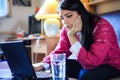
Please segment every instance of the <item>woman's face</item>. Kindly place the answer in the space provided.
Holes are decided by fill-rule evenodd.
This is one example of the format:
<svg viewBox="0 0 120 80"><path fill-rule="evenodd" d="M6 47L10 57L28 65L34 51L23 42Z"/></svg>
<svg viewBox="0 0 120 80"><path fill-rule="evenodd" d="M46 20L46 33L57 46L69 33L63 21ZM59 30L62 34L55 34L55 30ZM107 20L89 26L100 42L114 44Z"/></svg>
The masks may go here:
<svg viewBox="0 0 120 80"><path fill-rule="evenodd" d="M73 26L74 22L77 18L79 15L76 11L65 10L61 10L59 13L60 16L62 20L62 24L68 29L66 30L70 30Z"/></svg>

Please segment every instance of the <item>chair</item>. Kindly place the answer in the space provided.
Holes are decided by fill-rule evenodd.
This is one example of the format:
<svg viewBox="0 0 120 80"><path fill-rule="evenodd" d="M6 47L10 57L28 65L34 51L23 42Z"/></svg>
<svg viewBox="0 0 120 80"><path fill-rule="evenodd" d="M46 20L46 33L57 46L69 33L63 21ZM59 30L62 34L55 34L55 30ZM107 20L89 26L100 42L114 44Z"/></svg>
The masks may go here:
<svg viewBox="0 0 120 80"><path fill-rule="evenodd" d="M120 29L118 29L119 27L120 26L116 27L113 26L114 29L116 33L118 41L119 46L120 48ZM109 80L120 80L120 75L119 77L111 79Z"/></svg>

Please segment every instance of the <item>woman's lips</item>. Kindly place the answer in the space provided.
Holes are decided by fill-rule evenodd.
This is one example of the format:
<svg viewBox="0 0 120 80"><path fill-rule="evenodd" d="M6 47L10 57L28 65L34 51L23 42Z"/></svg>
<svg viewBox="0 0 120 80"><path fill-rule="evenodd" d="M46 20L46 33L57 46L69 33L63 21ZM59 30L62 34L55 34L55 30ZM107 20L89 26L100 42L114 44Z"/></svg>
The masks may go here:
<svg viewBox="0 0 120 80"><path fill-rule="evenodd" d="M66 26L67 30L70 30L72 27L73 26Z"/></svg>

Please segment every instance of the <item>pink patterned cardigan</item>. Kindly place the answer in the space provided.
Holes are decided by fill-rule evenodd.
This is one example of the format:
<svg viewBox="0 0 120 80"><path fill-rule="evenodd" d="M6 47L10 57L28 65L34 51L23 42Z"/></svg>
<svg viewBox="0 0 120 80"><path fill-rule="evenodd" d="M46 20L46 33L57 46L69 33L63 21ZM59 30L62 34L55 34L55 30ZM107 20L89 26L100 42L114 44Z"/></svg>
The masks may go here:
<svg viewBox="0 0 120 80"><path fill-rule="evenodd" d="M106 20L102 18L97 22L97 23L92 34L92 35L94 38L94 43L90 46L90 50L88 51L82 46L79 51L77 58L77 61L84 67L82 68L88 69L92 69L102 64L108 64L114 67L119 70L120 70L120 50L117 39L116 35L113 28L110 23ZM68 57L72 54L69 49L70 49L71 46L67 36L67 30L63 27L61 31L60 39L58 44L54 51L50 52L53 53L66 53L67 57ZM46 62L50 64L50 57L48 56L43 59L43 62Z"/></svg>

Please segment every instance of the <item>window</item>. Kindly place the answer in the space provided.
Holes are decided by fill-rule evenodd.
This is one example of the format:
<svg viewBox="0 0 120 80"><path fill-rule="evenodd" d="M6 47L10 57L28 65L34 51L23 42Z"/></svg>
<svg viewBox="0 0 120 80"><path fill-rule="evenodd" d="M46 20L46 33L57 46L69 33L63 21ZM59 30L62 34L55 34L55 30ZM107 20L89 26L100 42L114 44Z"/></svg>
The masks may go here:
<svg viewBox="0 0 120 80"><path fill-rule="evenodd" d="M10 6L11 8L10 4L10 0L0 0L0 17L4 17L12 15L10 13Z"/></svg>

